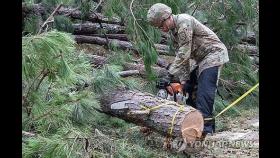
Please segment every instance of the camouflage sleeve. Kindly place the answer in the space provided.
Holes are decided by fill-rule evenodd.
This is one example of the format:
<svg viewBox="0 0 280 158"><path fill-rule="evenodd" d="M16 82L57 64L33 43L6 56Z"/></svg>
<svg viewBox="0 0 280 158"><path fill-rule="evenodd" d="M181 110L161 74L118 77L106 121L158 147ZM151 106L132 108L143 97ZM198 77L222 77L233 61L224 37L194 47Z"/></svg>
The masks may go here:
<svg viewBox="0 0 280 158"><path fill-rule="evenodd" d="M190 68L190 61L189 61L191 53L191 48L193 31L190 24L185 24L178 29L179 47L178 51L176 54L175 60L173 62L169 69L169 73L175 76L178 76L180 80L180 82L184 81L189 80Z"/></svg>

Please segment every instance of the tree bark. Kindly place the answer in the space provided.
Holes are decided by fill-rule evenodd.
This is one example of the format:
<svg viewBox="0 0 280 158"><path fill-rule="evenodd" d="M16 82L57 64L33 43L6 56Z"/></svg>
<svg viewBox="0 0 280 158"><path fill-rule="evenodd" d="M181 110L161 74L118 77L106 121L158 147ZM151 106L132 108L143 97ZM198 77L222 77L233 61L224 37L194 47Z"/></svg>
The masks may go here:
<svg viewBox="0 0 280 158"><path fill-rule="evenodd" d="M129 40L126 34L106 34L107 38L112 39L117 39L123 41L129 41ZM92 36L97 37L106 38L105 35L101 34L88 34L88 36Z"/></svg>
<svg viewBox="0 0 280 158"><path fill-rule="evenodd" d="M74 30L74 34L92 34L101 33L99 32L103 31L110 34L123 34L125 31L125 27L120 25L110 24L102 23L102 29L99 23L83 23L81 24L73 24Z"/></svg>
<svg viewBox="0 0 280 158"><path fill-rule="evenodd" d="M110 18L103 15L99 13L91 13L87 19L85 20L95 23L99 21L102 23L113 24L123 25L123 23L122 23L120 18L114 17L110 17ZM58 14L62 15L66 15L74 19L81 19L81 15L82 15L80 10L76 10L72 8L62 7L58 12Z"/></svg>
<svg viewBox="0 0 280 158"><path fill-rule="evenodd" d="M140 71L138 70L129 70L125 71L118 72L118 74L122 77L127 77L136 75L140 75Z"/></svg>
<svg viewBox="0 0 280 158"><path fill-rule="evenodd" d="M116 90L108 94L106 94L100 99L101 107L102 111L105 113L139 125L148 127L164 136L181 137L185 138L188 140L195 139L201 136L202 131L204 122L201 113L197 110L189 106L181 106L175 102L162 99L154 96L148 93L144 93L136 91L122 90ZM171 127L173 129L171 132Z"/></svg>
<svg viewBox="0 0 280 158"><path fill-rule="evenodd" d="M169 65L168 61L165 60L165 59L158 57L157 59L157 63L156 64L161 67L164 68L165 68Z"/></svg>
<svg viewBox="0 0 280 158"><path fill-rule="evenodd" d="M139 71L139 75L144 78L148 76L146 76L145 66L142 64L135 64L131 63L127 63L123 65L125 71L126 70L137 70ZM157 77L162 78L160 77L164 77L168 75L168 71L165 69L160 67L152 66L152 69Z"/></svg>
<svg viewBox="0 0 280 158"><path fill-rule="evenodd" d="M87 57L89 58L91 66L92 64L94 68L98 67L103 66L105 63L106 65L107 59L108 58L101 56L88 54Z"/></svg>
<svg viewBox="0 0 280 158"><path fill-rule="evenodd" d="M105 38L97 37L88 36L82 35L75 35L75 39L77 43L86 43L102 45L106 45L107 43L106 39ZM130 42L117 40L115 39L108 39L109 41L109 45L112 45L118 48L126 50L126 49L135 50Z"/></svg>
<svg viewBox="0 0 280 158"><path fill-rule="evenodd" d="M98 67L102 66L107 63L107 59L106 57L95 55L89 54L87 55L90 61L90 62L93 66L94 67ZM162 72L159 74L167 74L167 70L165 70L165 68L168 64L164 59L158 58L157 65L161 67L157 67L153 68L158 70L158 72ZM127 70L134 70L141 71L145 71L144 69L144 65L140 64L125 63L127 64L124 64L128 66L125 66ZM140 71L139 74L141 74Z"/></svg>
<svg viewBox="0 0 280 158"><path fill-rule="evenodd" d="M239 44L239 46L238 44L236 48L240 51L243 52L248 52L248 55L253 56L258 56L258 47L256 46L245 44Z"/></svg>
<svg viewBox="0 0 280 158"><path fill-rule="evenodd" d="M105 38L97 37L82 35L75 35L75 39L77 43L86 43L102 45L106 45L107 43L106 39ZM137 52L137 51L133 46L131 42L118 40L116 39L107 39L109 40L109 44L113 44L115 47L126 50L129 49ZM173 56L173 54L169 53L169 47L165 45L157 44L155 44L156 50L159 54L164 55L168 55Z"/></svg>
<svg viewBox="0 0 280 158"><path fill-rule="evenodd" d="M241 40L242 42L246 42L250 44L254 44L255 46L256 42L256 36L254 32L248 32L246 36L244 36Z"/></svg>
<svg viewBox="0 0 280 158"><path fill-rule="evenodd" d="M113 17L107 17L99 13L91 13L89 17L86 19L84 20L90 21L96 23L100 21L101 23L114 24L123 25L123 24L120 19L121 18ZM28 14L32 14L36 13L36 15L42 15L46 14L46 10L42 4L35 4L27 5L26 3L22 3L22 14L24 17ZM80 10L68 7L61 7L57 12L57 14L62 15L68 16L73 19L81 19L81 15L82 15Z"/></svg>
<svg viewBox="0 0 280 158"><path fill-rule="evenodd" d="M40 4L32 4L22 3L22 16L24 16L24 17L28 14L34 14L40 16L43 14L47 13L46 12L45 8Z"/></svg>

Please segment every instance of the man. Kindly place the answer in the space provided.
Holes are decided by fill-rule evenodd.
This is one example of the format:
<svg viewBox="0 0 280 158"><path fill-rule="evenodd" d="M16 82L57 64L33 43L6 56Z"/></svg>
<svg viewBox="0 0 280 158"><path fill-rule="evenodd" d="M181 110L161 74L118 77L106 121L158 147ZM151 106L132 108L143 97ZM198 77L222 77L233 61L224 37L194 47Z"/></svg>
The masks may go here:
<svg viewBox="0 0 280 158"><path fill-rule="evenodd" d="M152 5L147 14L147 20L151 25L160 29L164 32L170 32L171 38L176 49L176 55L175 59L168 69L170 74L178 77L181 83L184 87L188 87L191 74L196 73L197 81L197 88L195 104L196 109L200 110L204 118L208 118L204 122L203 139L207 133L211 133L215 132L215 120L206 121L213 117L213 108L216 90L219 76L222 65L229 61L227 49L214 32L194 18L194 17L187 14L183 14L173 15L171 8L164 4L160 3L157 3ZM196 61L197 68L191 71L191 60Z"/></svg>

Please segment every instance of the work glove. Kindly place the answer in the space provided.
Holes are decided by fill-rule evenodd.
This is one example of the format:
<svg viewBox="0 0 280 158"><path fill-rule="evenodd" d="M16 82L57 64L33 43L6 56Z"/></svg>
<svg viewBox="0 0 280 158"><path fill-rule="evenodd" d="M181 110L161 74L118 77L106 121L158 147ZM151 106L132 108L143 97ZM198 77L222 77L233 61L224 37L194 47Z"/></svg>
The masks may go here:
<svg viewBox="0 0 280 158"><path fill-rule="evenodd" d="M157 88L161 89L165 89L165 87L167 87L171 82L171 80L169 76L168 76L161 78L157 81L156 86Z"/></svg>
<svg viewBox="0 0 280 158"><path fill-rule="evenodd" d="M187 80L185 84L182 85L184 94L186 93L190 93L192 91L193 87L193 86L190 81L191 80Z"/></svg>

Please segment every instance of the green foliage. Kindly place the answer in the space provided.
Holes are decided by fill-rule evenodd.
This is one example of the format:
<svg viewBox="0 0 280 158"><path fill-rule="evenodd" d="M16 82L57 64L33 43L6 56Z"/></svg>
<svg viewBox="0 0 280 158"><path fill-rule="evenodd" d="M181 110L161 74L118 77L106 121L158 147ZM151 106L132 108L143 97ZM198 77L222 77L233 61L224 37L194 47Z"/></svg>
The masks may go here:
<svg viewBox="0 0 280 158"><path fill-rule="evenodd" d="M63 16L55 16L54 19L54 28L58 30L59 31L67 32L69 33L73 33L74 31L74 26L73 28L72 23L70 19L70 18Z"/></svg>
<svg viewBox="0 0 280 158"><path fill-rule="evenodd" d="M91 10L93 5L92 2L93 1L87 0L82 0L80 6L81 4L81 18L82 20L86 20L87 17L89 17L90 13Z"/></svg>
<svg viewBox="0 0 280 158"><path fill-rule="evenodd" d="M22 152L23 157L29 158L36 157L50 157L48 158L55 157L80 157L81 152L83 151L83 146L84 148L83 142L80 141L80 138L83 138L88 136L88 134L83 134L87 132L85 131L80 131L74 128L71 128L66 131L59 131L57 135L54 135L50 137L46 137L42 136L39 135L33 138L24 139L23 144L22 142L23 154Z"/></svg>
<svg viewBox="0 0 280 158"><path fill-rule="evenodd" d="M68 65L65 61L68 55L73 52L74 48L74 41L69 34L61 32L55 31L50 32L34 36L23 37L22 44L23 59L22 63L23 67L22 70L24 79L33 79L42 73L46 73L50 74L49 79L54 80L54 75L58 72L58 77L66 79L71 75L71 71Z"/></svg>
<svg viewBox="0 0 280 158"><path fill-rule="evenodd" d="M49 9L53 7L55 7L60 4L69 5L73 5L75 0L35 0L35 3L41 3L46 7Z"/></svg>
<svg viewBox="0 0 280 158"><path fill-rule="evenodd" d="M112 51L112 55L111 53L107 58L108 63L114 65L118 65L122 66L123 65L127 62L132 62L132 52L126 52L122 50L117 50L113 52Z"/></svg>
<svg viewBox="0 0 280 158"><path fill-rule="evenodd" d="M32 15L28 16L25 20L24 27L23 31L34 35L38 32L40 27L39 25L40 19L39 17L34 15Z"/></svg>
<svg viewBox="0 0 280 158"><path fill-rule="evenodd" d="M235 50L231 50L233 51L229 54L231 61L224 66L221 73L221 78L219 82L219 90L222 95L226 100L225 105L227 106L238 98L259 82L258 79L258 72L254 71L252 66L252 62L246 53L242 53ZM229 116L238 116L240 112L250 108L254 108L259 106L258 88L244 98L238 103L224 114L222 115ZM221 100L216 100L215 105L216 109L216 113L220 111L226 107L222 103L221 105Z"/></svg>
<svg viewBox="0 0 280 158"><path fill-rule="evenodd" d="M22 117L23 130L33 132L37 134L36 138L24 138L23 151L24 157L32 157L36 156L49 157L76 157L83 144L75 142L78 139L64 140L63 136L73 132L77 135L81 136L89 132L83 130L83 133L75 128L78 127L82 130L93 120L93 107L99 106L95 99L94 94L83 86L90 81L91 69L90 65L85 55L75 53L74 41L69 34L54 30L52 31L32 36L30 35L22 38L23 62L22 61L23 81L24 85L23 92L23 96L25 99L23 104ZM44 79L49 77L49 80Z"/></svg>
<svg viewBox="0 0 280 158"><path fill-rule="evenodd" d="M100 70L95 70L93 73L94 77L93 78L92 84L93 82L93 89L96 93L101 94L103 94L116 88L120 86L124 86L124 82L123 84L121 77L116 73L119 71L121 71L121 67L119 66L103 66L105 67Z"/></svg>
<svg viewBox="0 0 280 158"><path fill-rule="evenodd" d="M216 115L226 108L229 104L230 106L230 103L232 103L225 100L220 99L222 98L216 97L215 100L214 106L215 108L214 115ZM231 115L232 116L237 116L241 113L240 112L236 107L237 106L235 106L231 108L221 115L227 116Z"/></svg>
<svg viewBox="0 0 280 158"><path fill-rule="evenodd" d="M122 141L118 142L119 146L119 150L118 148L116 155L117 158L121 157L119 158L128 157L126 158L133 157L144 157L142 158L154 157L155 155L154 153L150 152L149 152L145 149L144 149L137 145L134 145L130 144L124 140L120 140Z"/></svg>
<svg viewBox="0 0 280 158"><path fill-rule="evenodd" d="M108 8L105 8L106 12L104 13L107 15L113 15L113 13L119 16L126 21L128 27L126 27L126 31L129 36L133 42L135 47L136 47L141 54L143 58L146 71L150 80L154 80L155 76L152 71L151 66L156 63L157 59L157 53L153 45L155 42L159 42L160 40L160 35L159 31L157 31L148 24L146 20L146 12L145 8L141 7L135 9L133 5L141 5L141 2L135 1L135 4L132 4L128 2L124 2L119 0L111 0L109 4ZM133 15L134 16L127 16L128 14ZM130 10L130 5L132 10ZM149 35L154 35L152 36L147 36ZM135 16L135 20L134 17L132 17Z"/></svg>
<svg viewBox="0 0 280 158"><path fill-rule="evenodd" d="M194 0L189 1L196 4L194 5L198 5L197 11L209 10L203 13L203 17L205 17L203 21L207 20L209 27L216 31L219 37L228 47L233 46L239 42L241 36L245 34L248 28L252 27L253 23L256 23L257 16L256 11L256 7L258 1L253 0L245 1L238 1L234 0L226 1L218 1L214 2L210 1ZM195 18L199 14L194 14ZM245 23L243 24L237 24L239 23ZM201 13L199 17L201 18Z"/></svg>
<svg viewBox="0 0 280 158"><path fill-rule="evenodd" d="M142 54L144 62L145 68L146 71L148 75L148 79L151 80L157 79L156 78L156 77L153 72L151 66L156 63L157 59L157 53L156 51L151 44L152 43L146 42L141 41L141 42L138 43L139 47L139 50Z"/></svg>
<svg viewBox="0 0 280 158"><path fill-rule="evenodd" d="M222 87L230 91L230 95L237 97L243 94L244 93L257 83L258 83L258 72L253 71L252 64L247 54L245 53L236 52L232 51L230 55L231 62L227 63L223 69L222 74L221 72L221 77L223 80L221 81L224 86Z"/></svg>

